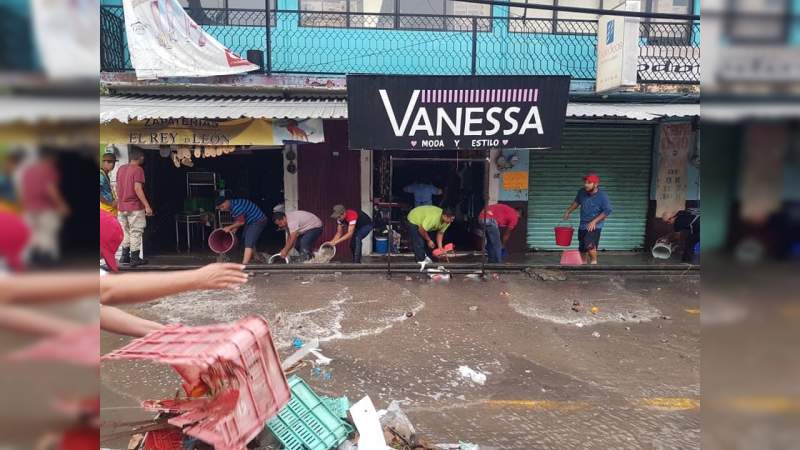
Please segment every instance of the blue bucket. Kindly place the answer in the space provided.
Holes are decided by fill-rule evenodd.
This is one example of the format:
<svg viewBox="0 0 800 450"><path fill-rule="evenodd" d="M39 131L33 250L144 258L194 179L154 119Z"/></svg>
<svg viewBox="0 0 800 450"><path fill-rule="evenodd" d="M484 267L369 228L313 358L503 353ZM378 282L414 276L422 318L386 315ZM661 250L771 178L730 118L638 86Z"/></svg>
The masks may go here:
<svg viewBox="0 0 800 450"><path fill-rule="evenodd" d="M384 237L376 237L375 240L375 253L380 254L387 254L389 246L388 242L388 238Z"/></svg>

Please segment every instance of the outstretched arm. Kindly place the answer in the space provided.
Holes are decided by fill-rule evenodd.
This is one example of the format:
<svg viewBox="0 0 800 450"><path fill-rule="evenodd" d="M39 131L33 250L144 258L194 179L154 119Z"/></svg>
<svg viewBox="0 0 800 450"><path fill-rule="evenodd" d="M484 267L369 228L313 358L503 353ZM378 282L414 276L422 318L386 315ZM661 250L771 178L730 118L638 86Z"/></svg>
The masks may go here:
<svg viewBox="0 0 800 450"><path fill-rule="evenodd" d="M213 263L198 269L192 270L156 273L134 273L101 277L100 284L101 303L107 305L130 303L142 303L166 296L188 291L215 289L235 289L247 281L248 276L243 270L245 265L230 263Z"/></svg>

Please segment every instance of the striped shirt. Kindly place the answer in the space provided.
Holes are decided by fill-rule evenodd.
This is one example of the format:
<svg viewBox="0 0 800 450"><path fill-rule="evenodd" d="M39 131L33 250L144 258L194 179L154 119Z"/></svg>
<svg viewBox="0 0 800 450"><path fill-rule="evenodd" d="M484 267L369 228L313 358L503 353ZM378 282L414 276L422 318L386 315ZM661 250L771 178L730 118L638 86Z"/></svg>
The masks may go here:
<svg viewBox="0 0 800 450"><path fill-rule="evenodd" d="M230 212L233 217L244 216L246 224L251 224L262 220L266 217L265 215L258 206L249 200L245 199L230 199Z"/></svg>

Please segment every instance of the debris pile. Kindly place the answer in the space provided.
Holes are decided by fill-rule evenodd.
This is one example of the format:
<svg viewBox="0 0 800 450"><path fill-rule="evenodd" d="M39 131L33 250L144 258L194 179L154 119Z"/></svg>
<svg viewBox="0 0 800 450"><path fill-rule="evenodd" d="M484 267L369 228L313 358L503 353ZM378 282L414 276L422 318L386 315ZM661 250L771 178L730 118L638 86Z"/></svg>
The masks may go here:
<svg viewBox="0 0 800 450"><path fill-rule="evenodd" d="M290 401L290 390L271 336L268 324L263 318L255 316L245 318L232 324L192 327L175 325L133 341L126 346L103 357L104 360L147 360L168 364L182 377L184 395L171 399L144 401L142 407L169 417L167 423L182 430L183 434L196 438L220 450L241 450L262 431L265 422L273 417Z"/></svg>

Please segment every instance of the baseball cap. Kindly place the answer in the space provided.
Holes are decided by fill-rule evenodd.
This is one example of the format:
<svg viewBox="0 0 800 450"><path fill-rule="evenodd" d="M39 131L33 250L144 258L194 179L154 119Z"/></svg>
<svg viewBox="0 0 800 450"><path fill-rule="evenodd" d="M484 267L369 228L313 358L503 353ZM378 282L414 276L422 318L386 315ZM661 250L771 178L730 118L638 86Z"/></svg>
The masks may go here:
<svg viewBox="0 0 800 450"><path fill-rule="evenodd" d="M591 182L596 184L600 182L600 178L597 174L593 173L589 173L584 176L584 180L587 181Z"/></svg>
<svg viewBox="0 0 800 450"><path fill-rule="evenodd" d="M215 199L215 207L218 207L227 200L225 197L220 196Z"/></svg>
<svg viewBox="0 0 800 450"><path fill-rule="evenodd" d="M0 211L0 258L5 259L7 266L14 271L20 271L24 269L23 258L23 253L28 243L30 236L30 230L27 225L20 216L12 212L4 211Z"/></svg>
<svg viewBox="0 0 800 450"><path fill-rule="evenodd" d="M123 232L120 224L114 216L104 211L100 211L100 251L102 256L110 270L114 272L119 272L118 264L115 258L115 254L123 239Z"/></svg>
<svg viewBox="0 0 800 450"><path fill-rule="evenodd" d="M331 218L337 218L342 215L346 210L343 204L338 204L333 207Z"/></svg>

